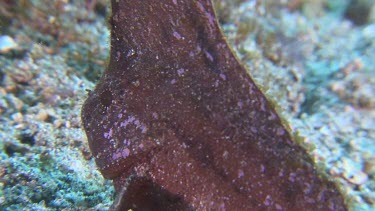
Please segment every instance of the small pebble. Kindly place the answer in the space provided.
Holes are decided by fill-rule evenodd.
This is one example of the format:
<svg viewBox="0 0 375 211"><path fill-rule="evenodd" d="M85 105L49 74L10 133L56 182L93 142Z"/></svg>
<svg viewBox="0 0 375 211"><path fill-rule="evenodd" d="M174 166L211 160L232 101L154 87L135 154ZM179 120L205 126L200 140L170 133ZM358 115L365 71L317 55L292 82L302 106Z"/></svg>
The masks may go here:
<svg viewBox="0 0 375 211"><path fill-rule="evenodd" d="M361 171L357 171L359 172L354 173L347 177L345 178L351 183L357 185L361 185L367 182L368 179L368 175L365 173Z"/></svg>
<svg viewBox="0 0 375 211"><path fill-rule="evenodd" d="M63 122L61 120L57 119L58 120L54 120L53 123L54 127L56 128L60 128L63 124Z"/></svg>
<svg viewBox="0 0 375 211"><path fill-rule="evenodd" d="M14 121L18 123L22 123L24 119L23 115L21 114L23 113L18 112L13 114L12 113L11 117Z"/></svg>
<svg viewBox="0 0 375 211"><path fill-rule="evenodd" d="M367 159L365 162L364 166L364 170L367 174L371 175L375 175L375 157L374 157Z"/></svg>
<svg viewBox="0 0 375 211"><path fill-rule="evenodd" d="M2 98L0 98L0 114L4 113L8 107L8 105L6 101Z"/></svg>
<svg viewBox="0 0 375 211"><path fill-rule="evenodd" d="M71 122L70 121L66 121L65 124L66 129L67 128L71 128Z"/></svg>
<svg viewBox="0 0 375 211"><path fill-rule="evenodd" d="M13 49L17 48L17 44L10 36L4 35L2 36L0 36L0 53L6 53Z"/></svg>
<svg viewBox="0 0 375 211"><path fill-rule="evenodd" d="M46 121L47 120L49 116L47 112L44 110L40 110L37 115L37 118L42 121Z"/></svg>
<svg viewBox="0 0 375 211"><path fill-rule="evenodd" d="M24 105L24 102L18 98L13 95L9 95L8 99L8 103L17 111L20 111Z"/></svg>

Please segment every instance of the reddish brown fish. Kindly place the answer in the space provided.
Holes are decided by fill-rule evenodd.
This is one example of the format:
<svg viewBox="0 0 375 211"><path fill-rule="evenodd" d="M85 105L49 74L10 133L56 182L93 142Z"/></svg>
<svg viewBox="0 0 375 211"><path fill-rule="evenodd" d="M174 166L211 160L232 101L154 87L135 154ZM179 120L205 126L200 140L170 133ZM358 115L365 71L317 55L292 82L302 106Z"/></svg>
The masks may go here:
<svg viewBox="0 0 375 211"><path fill-rule="evenodd" d="M133 209L138 210L289 210L346 210L343 198L332 183L319 176L305 150L294 143L274 109L233 54L220 31L210 0L112 0L111 33L111 49L109 65L102 78L83 106L82 118L92 153L103 176L114 181L117 197L112 207L115 210Z"/></svg>

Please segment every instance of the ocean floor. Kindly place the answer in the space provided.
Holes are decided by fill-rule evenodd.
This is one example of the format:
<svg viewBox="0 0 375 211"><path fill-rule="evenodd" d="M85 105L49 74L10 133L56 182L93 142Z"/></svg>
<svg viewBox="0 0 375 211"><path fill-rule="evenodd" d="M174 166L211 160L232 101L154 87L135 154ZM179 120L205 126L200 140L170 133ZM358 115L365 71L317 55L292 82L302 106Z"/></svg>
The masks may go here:
<svg viewBox="0 0 375 211"><path fill-rule="evenodd" d="M110 12L108 0L82 0L78 1L58 0L51 1L29 0L0 1L0 210L107 210L112 202L115 193L110 180L105 180L97 170L82 127L80 116L82 103L86 99L88 90L92 90L105 68L109 52L109 31L106 24L106 18ZM317 168L336 182L347 199L350 210L375 210L375 1L325 0L245 1L215 0L220 22L230 44L251 75L264 92L275 104L293 133L295 140L307 149L317 164Z"/></svg>

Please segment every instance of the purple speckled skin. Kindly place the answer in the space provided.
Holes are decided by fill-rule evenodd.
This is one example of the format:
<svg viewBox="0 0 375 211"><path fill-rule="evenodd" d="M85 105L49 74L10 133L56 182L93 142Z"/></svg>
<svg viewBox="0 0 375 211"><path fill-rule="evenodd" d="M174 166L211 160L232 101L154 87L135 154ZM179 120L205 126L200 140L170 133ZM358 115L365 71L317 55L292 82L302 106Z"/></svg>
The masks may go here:
<svg viewBox="0 0 375 211"><path fill-rule="evenodd" d="M108 67L99 83L83 106L82 118L92 153L103 176L114 181L117 197L112 207L113 210L312 210L346 210L343 198L332 183L320 177L314 168L311 160L303 149L294 143L274 109L232 53L221 32L209 0L165 0L161 1L147 0L112 0L111 33L111 55Z"/></svg>

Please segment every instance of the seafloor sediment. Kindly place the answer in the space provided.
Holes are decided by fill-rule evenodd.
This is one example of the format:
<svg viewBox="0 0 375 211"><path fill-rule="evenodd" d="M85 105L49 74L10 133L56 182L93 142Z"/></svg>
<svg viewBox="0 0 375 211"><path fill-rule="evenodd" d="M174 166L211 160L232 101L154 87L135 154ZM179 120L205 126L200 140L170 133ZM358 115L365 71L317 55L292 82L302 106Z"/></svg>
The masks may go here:
<svg viewBox="0 0 375 211"><path fill-rule="evenodd" d="M106 23L106 17L110 12L107 0L85 1L73 1L58 0L48 3L35 0L29 1L18 0L0 2L0 183L0 210L107 210L112 201L114 193L111 183L103 178L96 168L90 153L80 120L81 105L87 95L87 90L92 89L105 67L109 51L109 33ZM351 210L375 210L375 19L375 6L368 0L369 15L365 22L359 22L349 14L361 12L347 6L349 1L287 1L283 4L276 1L217 1L216 5L221 24L229 42L252 76L269 98L275 102L300 144L308 148L319 169L337 182L346 196Z"/></svg>

